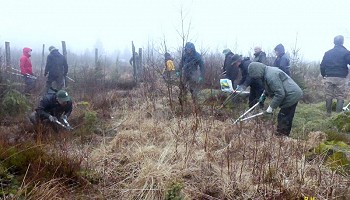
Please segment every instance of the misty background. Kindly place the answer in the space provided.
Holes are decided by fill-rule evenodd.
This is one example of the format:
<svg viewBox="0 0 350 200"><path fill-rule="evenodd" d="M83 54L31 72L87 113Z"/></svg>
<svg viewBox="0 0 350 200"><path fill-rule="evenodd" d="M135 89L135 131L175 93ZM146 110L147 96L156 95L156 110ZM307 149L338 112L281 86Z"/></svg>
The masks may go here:
<svg viewBox="0 0 350 200"><path fill-rule="evenodd" d="M347 14L350 2L343 0L335 1L297 0L293 1L275 0L256 1L252 0L245 1L229 0L193 0L189 1L183 0L73 0L50 1L40 0L25 1L17 0L0 0L2 13L0 17L0 48L4 49L5 40L11 43L11 50L21 52L23 47L29 47L33 49L33 54L41 54L43 44L47 45L44 54L48 54L48 47L52 45L61 50L61 41L66 41L68 52L80 55L93 54L94 48L98 48L100 55L117 57L121 60L128 61L131 56L131 41L133 41L137 49L147 47L150 43L162 53L162 46L165 40L169 51L173 52L183 45L180 34L182 23L189 34L189 40L195 44L198 51L204 50L221 53L224 48L230 48L233 52L248 56L252 54L254 46L259 45L265 52L273 52L273 48L281 42L289 53L294 49L300 49L299 54L305 61L321 61L324 52L332 48L334 36L341 34L345 36L345 47L349 45L350 33L348 28L350 23L347 19ZM11 58L16 59L15 54Z"/></svg>

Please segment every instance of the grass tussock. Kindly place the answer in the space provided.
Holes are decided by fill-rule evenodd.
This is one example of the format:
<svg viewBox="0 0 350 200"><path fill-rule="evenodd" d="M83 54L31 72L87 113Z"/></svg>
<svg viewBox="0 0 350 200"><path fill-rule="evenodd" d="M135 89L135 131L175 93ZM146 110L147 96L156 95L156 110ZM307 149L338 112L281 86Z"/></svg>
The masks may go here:
<svg viewBox="0 0 350 200"><path fill-rule="evenodd" d="M195 114L186 116L169 119L165 113L166 107L162 106L161 99L154 103L144 102L133 107L126 113L113 113L119 117L116 121L118 133L111 141L105 143L93 151L91 155L95 168L103 177L99 184L101 194L104 198L137 199L269 199L281 198L294 199L310 196L321 199L334 197L349 198L349 175L337 171L324 164L324 154L317 155L308 161L305 156L309 150L317 146L309 146L317 141L322 142L325 137L312 135L310 141L290 138L284 139L273 136L274 123L258 120L249 122L234 126L229 119L219 121L213 118L205 118Z"/></svg>

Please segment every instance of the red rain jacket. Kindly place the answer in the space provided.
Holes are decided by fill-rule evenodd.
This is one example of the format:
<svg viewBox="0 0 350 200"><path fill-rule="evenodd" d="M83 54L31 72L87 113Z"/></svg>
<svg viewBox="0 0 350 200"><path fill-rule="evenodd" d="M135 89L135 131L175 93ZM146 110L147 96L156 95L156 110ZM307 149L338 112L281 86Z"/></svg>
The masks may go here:
<svg viewBox="0 0 350 200"><path fill-rule="evenodd" d="M21 74L31 74L31 75L33 74L32 70L32 66L31 61L29 58L30 58L29 52L33 50L31 49L26 47L24 48L23 49L23 54L20 59L20 64Z"/></svg>

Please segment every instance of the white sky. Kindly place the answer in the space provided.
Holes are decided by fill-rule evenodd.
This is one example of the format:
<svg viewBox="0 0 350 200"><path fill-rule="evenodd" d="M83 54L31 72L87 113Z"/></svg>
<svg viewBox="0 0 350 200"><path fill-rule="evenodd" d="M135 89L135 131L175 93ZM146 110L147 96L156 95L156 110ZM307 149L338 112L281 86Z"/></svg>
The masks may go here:
<svg viewBox="0 0 350 200"><path fill-rule="evenodd" d="M66 41L68 49L78 53L95 47L96 41L101 41L106 52L123 51L131 46L133 40L137 48L146 46L149 41L159 46L165 36L168 47L171 51L182 45L178 32L181 26L181 19L180 15L181 7L186 16L185 21L186 27L191 22L190 39L196 46L197 50L208 49L221 52L226 46L236 53L247 55L257 45L261 45L264 51L271 52L277 44L282 43L289 52L295 45L296 37L298 40L297 47L301 48L300 52L305 60L320 61L324 52L333 47L333 37L340 34L345 36L345 47L350 47L350 23L349 18L350 1L344 0L239 0L101 0L0 0L0 40L2 49L5 41L11 42L11 48L20 48L28 46L40 52L43 44L47 46L53 45L59 48L62 40Z"/></svg>

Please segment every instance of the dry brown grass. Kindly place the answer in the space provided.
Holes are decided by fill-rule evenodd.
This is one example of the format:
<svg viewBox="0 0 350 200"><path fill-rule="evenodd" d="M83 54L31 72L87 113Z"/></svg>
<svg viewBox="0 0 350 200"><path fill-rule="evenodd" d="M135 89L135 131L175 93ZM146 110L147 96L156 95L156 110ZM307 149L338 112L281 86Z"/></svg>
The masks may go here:
<svg viewBox="0 0 350 200"><path fill-rule="evenodd" d="M323 156L317 157L310 161L305 160L305 154L309 151L311 142L286 138L280 138L273 135L274 128L273 124L262 121L254 121L234 126L230 120L219 121L212 117L191 114L184 117L174 117L168 106L164 106L167 97L160 97L152 101L138 98L142 92L136 90L131 93L133 99L111 115L118 116L114 122L118 133L111 141L103 143L91 153L91 162L98 173L102 174L102 180L97 187L104 199L165 199L165 193L173 182L181 183L184 187L181 192L184 199L286 199L297 199L306 196L318 199L349 198L350 190L349 175L339 172L332 171L323 164ZM202 107L202 114L206 112L205 107ZM317 140L321 137L314 136L313 140Z"/></svg>

